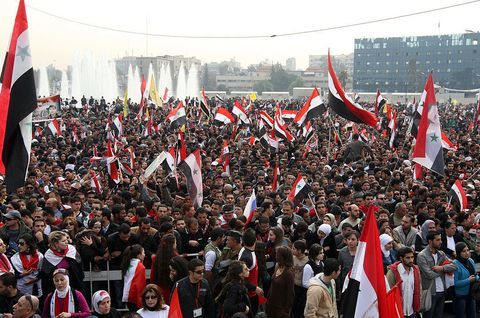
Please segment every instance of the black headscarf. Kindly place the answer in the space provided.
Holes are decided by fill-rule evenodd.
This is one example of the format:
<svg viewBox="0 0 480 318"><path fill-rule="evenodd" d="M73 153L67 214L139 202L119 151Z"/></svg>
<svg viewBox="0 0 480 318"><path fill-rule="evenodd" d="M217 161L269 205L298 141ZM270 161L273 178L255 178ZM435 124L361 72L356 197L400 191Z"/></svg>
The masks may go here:
<svg viewBox="0 0 480 318"><path fill-rule="evenodd" d="M456 255L456 259L469 271L470 275L475 275L475 270L468 258L463 258L461 255L461 253L467 245L466 243L462 242L458 242L455 246Z"/></svg>

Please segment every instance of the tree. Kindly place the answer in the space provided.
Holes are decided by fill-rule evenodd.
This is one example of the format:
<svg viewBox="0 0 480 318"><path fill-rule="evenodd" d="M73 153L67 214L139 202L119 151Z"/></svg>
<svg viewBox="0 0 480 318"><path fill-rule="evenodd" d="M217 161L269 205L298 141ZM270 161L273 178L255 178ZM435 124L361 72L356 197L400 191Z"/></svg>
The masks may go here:
<svg viewBox="0 0 480 318"><path fill-rule="evenodd" d="M288 90L290 94L293 94L293 88L296 87L304 87L305 84L304 83L303 79L299 77L298 77L289 85Z"/></svg>
<svg viewBox="0 0 480 318"><path fill-rule="evenodd" d="M346 70L342 70L339 74L338 79L344 89L346 89L346 85L348 78L348 72Z"/></svg>
<svg viewBox="0 0 480 318"><path fill-rule="evenodd" d="M291 83L296 80L297 76L290 74L287 73L279 63L278 63L274 65L273 66L271 74L271 82L273 86L273 90L276 91L286 91L288 90Z"/></svg>
<svg viewBox="0 0 480 318"><path fill-rule="evenodd" d="M272 91L274 90L271 81L265 80L261 81L259 81L254 84L252 89L260 94L264 92L265 91Z"/></svg>

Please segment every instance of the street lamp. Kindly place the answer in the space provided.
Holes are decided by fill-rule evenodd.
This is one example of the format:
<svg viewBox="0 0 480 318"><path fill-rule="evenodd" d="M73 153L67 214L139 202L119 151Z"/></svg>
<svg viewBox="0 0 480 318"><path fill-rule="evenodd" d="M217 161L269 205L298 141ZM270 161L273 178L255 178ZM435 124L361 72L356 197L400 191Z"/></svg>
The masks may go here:
<svg viewBox="0 0 480 318"><path fill-rule="evenodd" d="M471 29L465 29L465 32L468 33L479 33L479 31L469 30Z"/></svg>

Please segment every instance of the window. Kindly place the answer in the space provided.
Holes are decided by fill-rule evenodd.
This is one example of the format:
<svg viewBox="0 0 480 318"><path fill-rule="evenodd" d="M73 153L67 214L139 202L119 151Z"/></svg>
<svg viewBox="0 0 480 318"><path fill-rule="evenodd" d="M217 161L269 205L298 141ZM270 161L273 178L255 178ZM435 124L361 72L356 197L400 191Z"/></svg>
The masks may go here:
<svg viewBox="0 0 480 318"><path fill-rule="evenodd" d="M456 62L459 64L463 63L462 62L462 60L460 59Z"/></svg>

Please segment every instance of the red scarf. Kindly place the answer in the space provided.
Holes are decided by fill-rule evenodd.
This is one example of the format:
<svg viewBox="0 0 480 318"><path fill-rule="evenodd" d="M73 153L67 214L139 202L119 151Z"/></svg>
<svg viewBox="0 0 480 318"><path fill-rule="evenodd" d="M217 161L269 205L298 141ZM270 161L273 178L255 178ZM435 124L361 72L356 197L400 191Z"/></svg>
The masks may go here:
<svg viewBox="0 0 480 318"><path fill-rule="evenodd" d="M59 252L55 249L51 249L54 254L59 257L65 257L67 255L69 247L68 249L68 244L67 247L64 251L60 252Z"/></svg>
<svg viewBox="0 0 480 318"><path fill-rule="evenodd" d="M28 254L24 253L20 253L20 259L22 263L22 265L25 271L30 270L28 269L37 270L38 268L39 262L39 258L38 253L33 254L35 255L30 255L30 261L28 258Z"/></svg>
<svg viewBox="0 0 480 318"><path fill-rule="evenodd" d="M0 257L0 271L5 272L3 273L10 272L11 268L10 262L5 254L1 254Z"/></svg>
<svg viewBox="0 0 480 318"><path fill-rule="evenodd" d="M70 300L69 293L68 291L65 297L66 298L59 298L56 292L55 295L55 310L54 308L55 313L55 317L57 317L63 312L68 312L69 310L69 302Z"/></svg>

